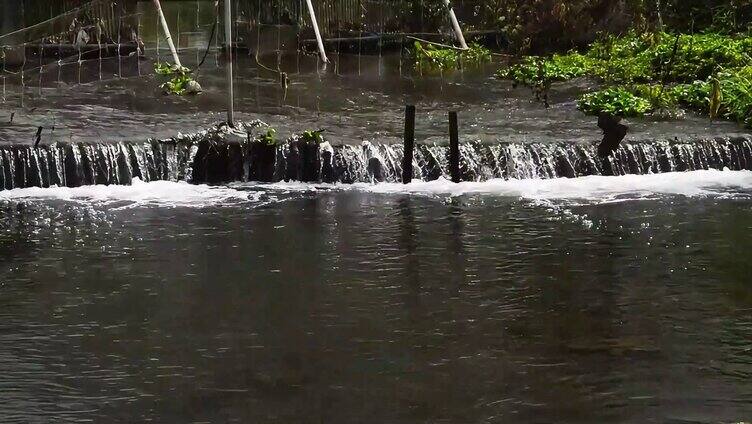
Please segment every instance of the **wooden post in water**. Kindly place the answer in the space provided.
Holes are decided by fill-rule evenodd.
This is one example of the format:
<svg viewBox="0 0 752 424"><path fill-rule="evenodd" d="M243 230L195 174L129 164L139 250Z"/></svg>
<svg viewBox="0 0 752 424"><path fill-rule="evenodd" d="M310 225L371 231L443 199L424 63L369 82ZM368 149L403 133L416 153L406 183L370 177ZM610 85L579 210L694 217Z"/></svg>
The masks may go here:
<svg viewBox="0 0 752 424"><path fill-rule="evenodd" d="M232 41L232 21L231 0L224 0L225 40L227 53L226 66L226 76L228 88L228 124L230 127L234 127L234 101L233 78L233 64Z"/></svg>
<svg viewBox="0 0 752 424"><path fill-rule="evenodd" d="M444 0L445 6L448 10L449 15L450 19L452 25L456 36L459 42L462 49L468 49L468 47L457 18L453 9L450 3L450 0Z"/></svg>
<svg viewBox="0 0 752 424"><path fill-rule="evenodd" d="M415 122L415 106L411 105L407 105L405 109L404 145L404 151L402 167L402 180L404 184L408 184L412 181L413 173L414 138Z"/></svg>
<svg viewBox="0 0 752 424"><path fill-rule="evenodd" d="M161 7L160 0L153 0L155 6L161 23L162 28L165 34L166 39L171 52L175 63L178 67L182 67L180 60L178 56L177 51L172 40L168 25Z"/></svg>
<svg viewBox="0 0 752 424"><path fill-rule="evenodd" d="M449 111L449 126L450 144L449 165L452 182L457 183L461 182L460 173L459 161L460 159L458 129L458 115L456 111Z"/></svg>
<svg viewBox="0 0 752 424"><path fill-rule="evenodd" d="M325 50L322 37L319 29L315 12L312 2L312 0L306 0L307 5L311 20L311 23L314 30L318 46L320 56L323 63L329 63Z"/></svg>

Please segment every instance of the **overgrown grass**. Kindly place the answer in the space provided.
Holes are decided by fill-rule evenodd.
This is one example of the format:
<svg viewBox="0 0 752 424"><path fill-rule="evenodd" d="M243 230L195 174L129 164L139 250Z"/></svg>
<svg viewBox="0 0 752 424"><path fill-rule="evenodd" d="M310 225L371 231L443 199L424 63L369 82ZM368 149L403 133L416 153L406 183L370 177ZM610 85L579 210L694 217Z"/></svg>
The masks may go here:
<svg viewBox="0 0 752 424"><path fill-rule="evenodd" d="M548 57L527 57L518 63L500 70L496 76L535 88L536 92L547 89L554 82L580 77L589 77L602 83L606 89L584 95L578 103L582 112L595 114L602 112L634 116L661 111L669 111L683 107L741 122L752 128L752 37L714 34L672 34L660 32L640 34L631 33L621 37L610 36L592 44L585 53L572 52Z"/></svg>
<svg viewBox="0 0 752 424"><path fill-rule="evenodd" d="M491 61L491 51L479 44L471 43L466 50L451 48L445 48L432 44L415 41L412 51L412 54L415 60L415 67L421 71L444 71L460 69L469 66L474 66Z"/></svg>

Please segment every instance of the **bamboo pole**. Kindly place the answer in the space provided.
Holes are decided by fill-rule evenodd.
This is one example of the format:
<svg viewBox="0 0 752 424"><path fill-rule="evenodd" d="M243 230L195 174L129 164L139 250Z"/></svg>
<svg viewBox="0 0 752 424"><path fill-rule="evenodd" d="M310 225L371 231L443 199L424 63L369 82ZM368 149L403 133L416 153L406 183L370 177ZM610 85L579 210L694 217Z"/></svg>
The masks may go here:
<svg viewBox="0 0 752 424"><path fill-rule="evenodd" d="M224 0L225 39L227 52L226 67L226 74L228 89L228 124L230 127L234 127L234 103L233 80L232 31L232 19L231 0Z"/></svg>
<svg viewBox="0 0 752 424"><path fill-rule="evenodd" d="M468 49L465 39L460 26L458 20L452 7L449 0L444 0L445 6L448 10L449 16L456 36L459 42L462 49Z"/></svg>
<svg viewBox="0 0 752 424"><path fill-rule="evenodd" d="M155 6L157 10L161 23L162 28L165 34L167 42L173 57L176 66L183 68L179 58L175 47L172 40L168 25L161 7L160 0L153 0Z"/></svg>
<svg viewBox="0 0 752 424"><path fill-rule="evenodd" d="M324 47L323 40L319 29L315 12L312 2L312 0L306 0L307 5L309 13L311 18L311 22L314 30L318 46L319 52L322 62L329 63Z"/></svg>

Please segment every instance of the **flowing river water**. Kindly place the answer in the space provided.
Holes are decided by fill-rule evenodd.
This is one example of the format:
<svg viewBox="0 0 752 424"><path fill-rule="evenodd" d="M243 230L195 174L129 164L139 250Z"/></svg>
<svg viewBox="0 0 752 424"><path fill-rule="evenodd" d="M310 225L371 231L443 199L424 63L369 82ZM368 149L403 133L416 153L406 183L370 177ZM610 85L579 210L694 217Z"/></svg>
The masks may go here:
<svg viewBox="0 0 752 424"><path fill-rule="evenodd" d="M713 123L693 114L679 122L634 120L616 176L604 176L601 168L561 168L560 158L583 161L600 135L594 121L574 110L573 99L587 82L556 87L548 110L531 100L530 91L488 78L488 71L422 78L406 71L410 61L399 57L338 57L327 72L316 71L315 57L285 58L291 81L287 89L241 57L236 90L240 118L265 120L283 137L308 129L326 128L325 136L362 174L328 183L280 182L265 184L243 181L213 186L188 184L177 161L164 164L165 177L149 178L149 172L93 172L87 186L38 188L23 185L67 185L41 175L39 162L6 160L28 166L0 195L0 422L323 423L727 423L752 420L752 172L748 163L749 134L733 123ZM100 78L99 64L68 74L49 69L23 92L10 85L1 112L15 115L13 123L0 116L0 153L29 159L14 146L31 144L37 126L43 126L42 147L54 150L54 143L81 143L96 152L114 152L104 168L113 170L127 145L204 129L223 118L222 70L211 61L200 78L206 92L197 99L154 96L159 78L149 74L150 63L129 58L119 65L124 78ZM432 146L444 142L446 109L460 109L461 127L465 158L477 158L470 181L455 185L446 181L444 172L406 186L399 184L396 170L387 167L390 146L400 142L404 103L418 104L417 142ZM386 182L374 184L364 168L375 155L388 170ZM500 146L492 161L481 153L495 146ZM111 75L116 68L110 60L101 72ZM71 87L56 83L61 74Z"/></svg>

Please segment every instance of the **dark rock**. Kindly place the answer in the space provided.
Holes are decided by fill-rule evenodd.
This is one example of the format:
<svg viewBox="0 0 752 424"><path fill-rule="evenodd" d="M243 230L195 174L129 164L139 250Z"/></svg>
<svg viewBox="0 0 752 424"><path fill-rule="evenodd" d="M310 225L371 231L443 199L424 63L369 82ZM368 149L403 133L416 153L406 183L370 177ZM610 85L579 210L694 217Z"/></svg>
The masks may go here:
<svg viewBox="0 0 752 424"><path fill-rule="evenodd" d="M26 187L25 161L24 157L26 156L23 151L19 151L18 149L13 152L13 156L15 173L14 177L15 183L15 187Z"/></svg>
<svg viewBox="0 0 752 424"><path fill-rule="evenodd" d="M425 159L420 163L419 163L423 180L428 181L433 181L439 179L443 174L440 165L438 161L427 147L423 145L420 145L416 147L421 150L421 156Z"/></svg>
<svg viewBox="0 0 752 424"><path fill-rule="evenodd" d="M321 153L321 180L326 183L331 183L335 182L333 164L333 152L330 150L323 150Z"/></svg>
<svg viewBox="0 0 752 424"><path fill-rule="evenodd" d="M277 155L277 146L259 142L252 142L250 148L250 165L249 180L253 181L268 182L274 181Z"/></svg>
<svg viewBox="0 0 752 424"><path fill-rule="evenodd" d="M289 151L288 152L286 166L287 164L286 171L285 180L290 181L301 181L302 176L301 155L299 147L299 143L296 141L291 141L288 146Z"/></svg>
<svg viewBox="0 0 752 424"><path fill-rule="evenodd" d="M598 119L598 126L603 130L604 136L602 141L598 147L598 157L605 158L609 156L618 149L621 142L625 137L629 127L620 123L622 118L620 117L607 114L601 114Z"/></svg>
<svg viewBox="0 0 752 424"><path fill-rule="evenodd" d="M83 176L81 170L78 165L76 160L75 149L78 149L78 146L72 145L67 145L64 149L64 164L65 178L67 187L80 187L83 183Z"/></svg>
<svg viewBox="0 0 752 424"><path fill-rule="evenodd" d="M299 141L299 150L301 154L301 181L308 182L316 182L320 181L321 165L320 145L316 142L307 142Z"/></svg>
<svg viewBox="0 0 752 424"><path fill-rule="evenodd" d="M199 184L203 183L214 184L241 180L243 175L243 161L242 146L237 142L232 142L208 140L203 140L198 143L198 147L196 155L194 159L192 182Z"/></svg>
<svg viewBox="0 0 752 424"><path fill-rule="evenodd" d="M132 177L129 164L129 160L124 151L118 148L117 158L116 158L118 170L118 184L125 184L129 185L132 184Z"/></svg>
<svg viewBox="0 0 752 424"><path fill-rule="evenodd" d="M385 179L383 166L381 162L378 158L373 157L368 160L367 168L369 173L373 179L378 182L383 182Z"/></svg>

